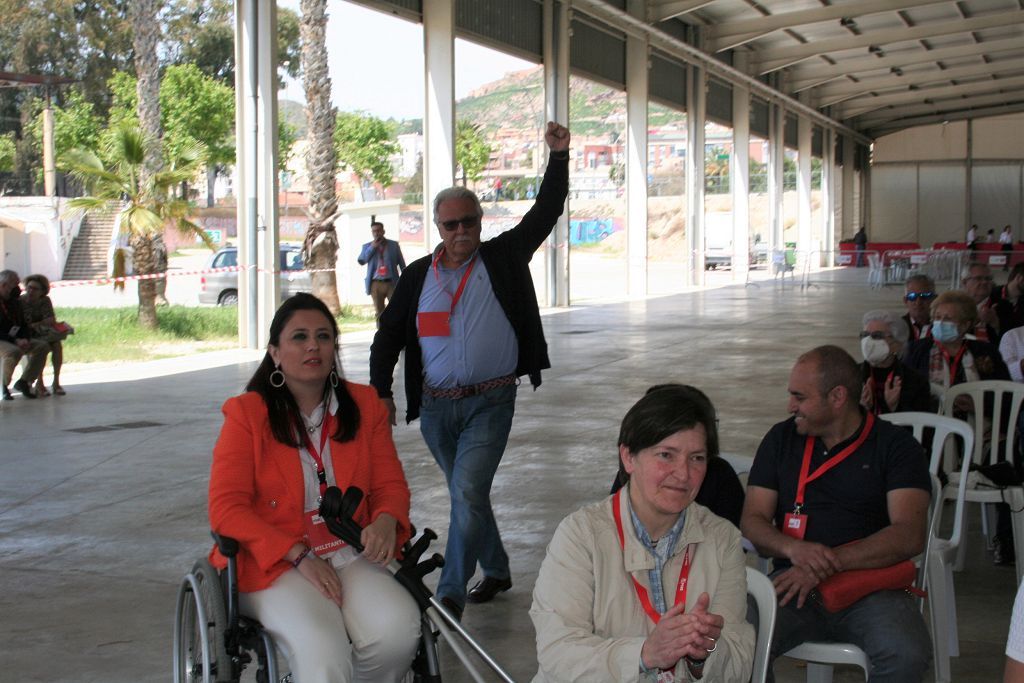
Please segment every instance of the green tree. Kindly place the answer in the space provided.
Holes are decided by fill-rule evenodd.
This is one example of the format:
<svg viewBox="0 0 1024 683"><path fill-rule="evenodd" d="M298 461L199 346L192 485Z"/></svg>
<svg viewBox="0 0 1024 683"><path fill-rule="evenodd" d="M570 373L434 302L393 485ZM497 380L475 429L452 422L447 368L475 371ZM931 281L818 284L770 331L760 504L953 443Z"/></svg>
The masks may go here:
<svg viewBox="0 0 1024 683"><path fill-rule="evenodd" d="M0 136L0 172L9 172L15 169L15 151L16 147L13 133L8 133Z"/></svg>
<svg viewBox="0 0 1024 683"><path fill-rule="evenodd" d="M337 114L334 134L334 142L339 162L358 176L361 181L376 183L385 188L393 183L393 170L390 157L401 152L401 148L393 139L393 130L391 125L381 119L365 113L355 112L341 112Z"/></svg>
<svg viewBox="0 0 1024 683"><path fill-rule="evenodd" d="M102 122L101 117L95 112L95 108L77 88L71 88L64 96L64 106L53 106L55 152L57 157L74 148L88 149L94 151L98 149ZM39 99L36 102L37 113L27 131L34 144L41 149L43 137L43 100Z"/></svg>
<svg viewBox="0 0 1024 683"><path fill-rule="evenodd" d="M455 152L456 162L461 171L462 183L465 187L468 180L478 181L482 176L482 172L489 161L492 148L485 138L481 127L467 120L463 119L457 122Z"/></svg>
<svg viewBox="0 0 1024 683"><path fill-rule="evenodd" d="M213 187L217 169L233 163L235 158L234 131L234 94L233 90L200 71L197 66L189 64L171 66L166 69L160 87L160 108L165 140L164 155L170 158L178 157L180 151L199 142L207 148L207 206L213 206Z"/></svg>
<svg viewBox="0 0 1024 683"><path fill-rule="evenodd" d="M327 0L300 0L300 12L301 58L307 117L307 145L306 161L309 186L309 206L310 220L304 240L303 253L304 264L308 269L318 271L311 274L312 290L335 315L340 311L335 270L337 260L338 242L334 223L338 216L335 183L337 164L337 157L333 139L335 117L331 101L331 83L328 66L325 32Z"/></svg>
<svg viewBox="0 0 1024 683"><path fill-rule="evenodd" d="M151 174L144 172L148 141L137 126L121 124L103 138L106 145L103 157L112 161L106 163L93 151L82 149L71 150L61 158L60 165L83 182L90 194L69 201L70 211L85 212L103 210L113 201L124 205L117 228L133 250L133 261L136 274L147 275L165 272L153 252L153 241L162 235L166 227L171 227L184 234L198 236L209 247L214 247L203 229L187 219L193 209L188 202L173 197L173 191L178 184L192 178L205 165L205 149L198 143L182 149L161 170ZM151 329L157 328L156 287L142 287L144 283L154 283L153 279L139 280L139 324Z"/></svg>
<svg viewBox="0 0 1024 683"><path fill-rule="evenodd" d="M169 45L169 61L174 64L194 64L205 74L227 85L233 85L235 68L234 37L234 9L231 0L178 0L167 9L166 33ZM299 17L293 10L279 7L277 11L277 59L279 80L287 75L293 78L298 77L300 69Z"/></svg>
<svg viewBox="0 0 1024 683"><path fill-rule="evenodd" d="M294 146L298 138L297 127L282 119L278 120L278 170L286 170L292 158L293 154Z"/></svg>

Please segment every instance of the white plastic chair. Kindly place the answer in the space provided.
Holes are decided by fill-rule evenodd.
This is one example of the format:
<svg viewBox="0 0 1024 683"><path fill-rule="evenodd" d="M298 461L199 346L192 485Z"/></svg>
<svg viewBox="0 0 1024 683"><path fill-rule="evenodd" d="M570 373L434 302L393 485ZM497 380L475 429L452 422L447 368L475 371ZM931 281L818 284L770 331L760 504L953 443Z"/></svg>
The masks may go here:
<svg viewBox="0 0 1024 683"><path fill-rule="evenodd" d="M825 642L816 642L808 641L786 652L785 656L807 661L807 683L832 683L834 666L838 664L855 665L862 669L866 680L869 674L870 666L867 656L859 647L849 643Z"/></svg>
<svg viewBox="0 0 1024 683"><path fill-rule="evenodd" d="M952 417L956 398L964 394L972 399L975 409L966 420L974 428L975 438L970 460L977 466L1004 461L1014 462L1013 451L1019 413L1024 399L1024 384L1000 380L985 380L958 384L947 389L943 398L943 414ZM1004 502L1003 492L998 489L975 488L970 482L966 491L966 501L984 504ZM966 556L966 511L958 520L960 540L954 567L955 571L962 571ZM944 496L947 500L957 498L958 483L952 478L944 491ZM983 507L982 526L986 544L991 536L988 520ZM983 410L987 396L991 401L991 411ZM985 424L990 425L992 436L986 440ZM1018 548L1018 572L1022 571L1019 564L1024 560L1019 553L1023 550ZM1000 426L1005 422L1007 426L1005 434L999 434ZM1008 417L1003 405L1007 396L1009 401ZM968 473L964 469L962 477L966 478Z"/></svg>
<svg viewBox="0 0 1024 683"><path fill-rule="evenodd" d="M868 253L867 256L869 269L868 272L868 283L871 288L880 288L885 284L884 269L882 262L881 257L878 253Z"/></svg>
<svg viewBox="0 0 1024 683"><path fill-rule="evenodd" d="M751 683L765 683L770 660L770 649L775 625L777 606L776 592L773 583L767 576L756 569L747 566L746 570L747 586L747 593L753 597L758 609L757 636L755 646Z"/></svg>
<svg viewBox="0 0 1024 683"><path fill-rule="evenodd" d="M927 563L922 563L918 586L924 586L928 592L929 610L933 639L933 666L936 682L941 683L951 680L950 657L959 656L959 647L953 572L953 564L962 540L963 527L962 522L965 506L968 458L961 463L960 482L956 488L953 529L949 538L939 537L939 530L942 513L942 499L946 492L940 488L936 491L939 471L949 472L945 465L945 454L957 453L954 442L957 437L962 441L963 452L971 452L974 446L974 432L970 425L961 420L925 412L904 412L879 416L893 424L912 427L914 438L923 443L925 428L933 429L929 468L933 478L933 491L926 551Z"/></svg>

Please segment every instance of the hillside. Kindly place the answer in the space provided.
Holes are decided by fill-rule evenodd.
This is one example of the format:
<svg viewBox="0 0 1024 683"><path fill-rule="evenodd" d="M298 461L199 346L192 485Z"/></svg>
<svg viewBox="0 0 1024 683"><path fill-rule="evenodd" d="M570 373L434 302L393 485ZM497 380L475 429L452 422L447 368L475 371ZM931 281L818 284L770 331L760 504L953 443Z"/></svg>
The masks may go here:
<svg viewBox="0 0 1024 683"><path fill-rule="evenodd" d="M499 79L478 88L456 103L457 118L469 120L484 127L489 132L505 129L536 130L543 122L543 68L538 66L529 69L508 73ZM573 132L582 135L621 134L624 125L625 107L625 93L579 77L572 77L570 84L570 115ZM649 125L656 126L677 123L681 125L686 114L651 103L649 110Z"/></svg>

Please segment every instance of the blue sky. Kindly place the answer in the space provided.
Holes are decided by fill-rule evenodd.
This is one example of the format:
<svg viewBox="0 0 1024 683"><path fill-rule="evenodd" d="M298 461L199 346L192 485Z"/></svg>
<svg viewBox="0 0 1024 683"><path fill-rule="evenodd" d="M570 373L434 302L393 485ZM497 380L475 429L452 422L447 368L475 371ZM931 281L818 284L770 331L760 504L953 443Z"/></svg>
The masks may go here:
<svg viewBox="0 0 1024 683"><path fill-rule="evenodd" d="M341 111L362 110L384 118L420 118L423 114L424 94L423 37L420 25L341 0L329 0L328 7L327 41L332 82L332 101ZM456 98L460 99L477 87L500 78L506 73L531 67L532 63L462 40L456 40ZM279 96L283 99L305 101L300 81L288 82ZM299 11L299 0L279 0L277 5Z"/></svg>

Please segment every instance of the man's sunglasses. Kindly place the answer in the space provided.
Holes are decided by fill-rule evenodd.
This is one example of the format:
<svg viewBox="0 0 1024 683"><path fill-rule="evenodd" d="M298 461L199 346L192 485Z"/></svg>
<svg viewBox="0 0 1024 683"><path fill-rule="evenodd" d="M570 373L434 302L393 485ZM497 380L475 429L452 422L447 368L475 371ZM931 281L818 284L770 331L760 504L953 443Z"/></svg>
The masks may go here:
<svg viewBox="0 0 1024 683"><path fill-rule="evenodd" d="M927 301L932 299L936 297L936 292L907 292L904 299L908 302L914 302L920 299Z"/></svg>
<svg viewBox="0 0 1024 683"><path fill-rule="evenodd" d="M445 221L439 223L442 228L449 232L456 230L460 224L468 230L474 229L480 225L480 217L476 216L468 216L457 219Z"/></svg>

